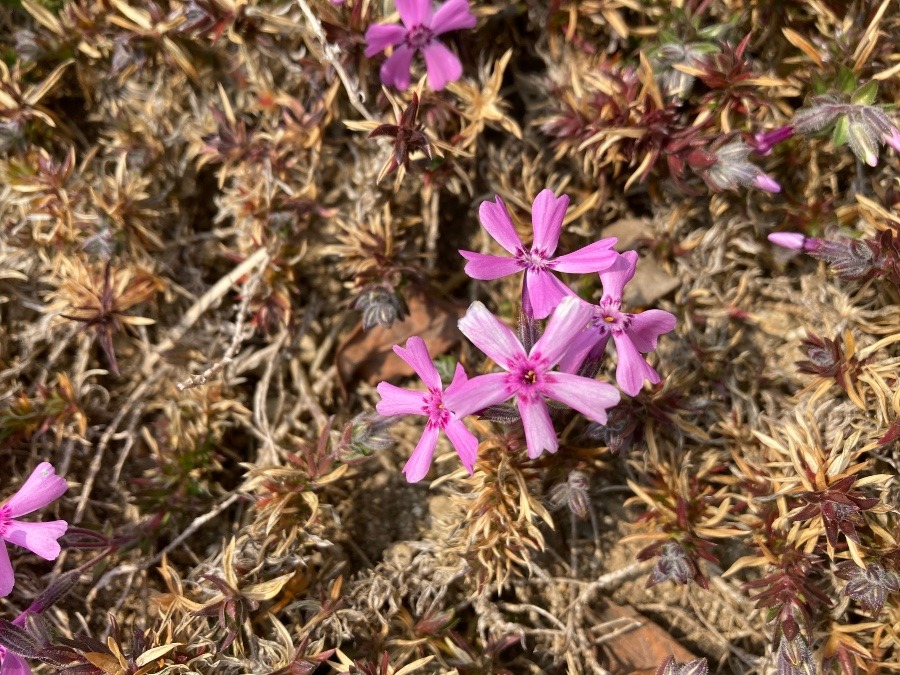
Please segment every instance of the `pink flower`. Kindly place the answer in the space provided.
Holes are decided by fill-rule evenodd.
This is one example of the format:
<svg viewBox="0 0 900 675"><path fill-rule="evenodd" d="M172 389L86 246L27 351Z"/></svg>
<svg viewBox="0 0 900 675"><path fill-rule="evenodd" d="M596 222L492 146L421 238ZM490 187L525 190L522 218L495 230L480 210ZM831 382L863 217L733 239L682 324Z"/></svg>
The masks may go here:
<svg viewBox="0 0 900 675"><path fill-rule="evenodd" d="M772 243L791 250L807 252L813 252L818 251L821 247L821 240L808 237L800 233L794 232L776 232L768 235L768 240Z"/></svg>
<svg viewBox="0 0 900 675"><path fill-rule="evenodd" d="M63 520L44 522L22 522L14 519L44 507L57 499L67 491L66 480L56 475L53 466L46 462L41 462L34 470L22 487L0 509L0 573L0 596L6 596L11 592L14 585L14 575L6 546L3 542L9 542L26 548L44 559L53 560L60 554L60 548L57 539L67 532L68 523Z"/></svg>
<svg viewBox="0 0 900 675"><path fill-rule="evenodd" d="M569 200L567 195L556 198L551 190L545 188L536 197L532 205L533 243L527 250L517 234L509 213L502 199L498 195L495 202L483 201L478 212L481 224L496 241L514 257L510 258L460 250L460 254L467 260L465 271L472 279L493 280L525 270L522 291L522 304L524 313L539 319L547 318L564 297L575 294L551 272L555 270L572 273L598 272L607 268L615 261L617 254L611 249L617 238L603 239L571 253L554 258Z"/></svg>
<svg viewBox="0 0 900 675"><path fill-rule="evenodd" d="M404 90L409 86L412 56L420 50L425 58L429 84L436 91L443 89L447 83L459 79L462 74L462 66L458 58L443 44L436 37L450 31L466 28L473 28L476 24L476 17L470 12L467 0L448 0L432 14L431 0L395 0L403 25L381 24L370 26L366 33L367 47L364 54L370 58L383 51L389 46L394 46L393 52L381 66L380 75L382 83Z"/></svg>
<svg viewBox="0 0 900 675"><path fill-rule="evenodd" d="M379 383L377 390L382 397L376 408L379 414L386 416L408 414L428 416L424 432L403 470L409 483L420 481L429 472L440 429L445 431L467 470L472 473L477 453L478 440L444 402L444 398L463 385L468 379L462 367L459 363L451 383L444 392L441 381L423 340L414 335L408 339L405 349L395 345L393 349L398 356L411 366L427 386L427 391L402 389L386 382Z"/></svg>
<svg viewBox="0 0 900 675"><path fill-rule="evenodd" d="M616 405L620 399L618 391L609 384L572 374L550 371L564 355L570 343L584 328L592 313L591 308L574 297L566 297L561 302L550 319L542 336L527 353L513 332L479 302L474 302L459 323L460 330L480 349L508 372L477 376L446 394L446 404L461 417L502 402L514 396L523 422L529 458L535 458L545 451L558 451L558 441L544 397L556 400L576 410L592 420L602 424L607 420L606 410Z"/></svg>
<svg viewBox="0 0 900 675"><path fill-rule="evenodd" d="M654 384L660 382L660 376L640 355L655 350L659 336L673 330L676 322L675 316L663 310L648 310L636 315L621 311L622 292L625 286L634 276L638 255L632 250L620 255L612 266L599 274L603 288L603 294L598 305L588 305L593 314L588 330L574 338L570 349L560 363L560 368L567 372L576 372L581 366L586 357L594 355L599 358L612 336L618 356L616 379L622 390L634 397L640 390L645 379Z"/></svg>

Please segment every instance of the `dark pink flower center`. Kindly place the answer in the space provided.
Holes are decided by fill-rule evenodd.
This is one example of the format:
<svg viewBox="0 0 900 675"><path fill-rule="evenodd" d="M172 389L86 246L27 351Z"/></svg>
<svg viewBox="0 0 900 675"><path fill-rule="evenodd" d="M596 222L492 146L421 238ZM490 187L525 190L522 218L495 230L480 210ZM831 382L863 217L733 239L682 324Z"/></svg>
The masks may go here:
<svg viewBox="0 0 900 675"><path fill-rule="evenodd" d="M534 248L527 250L523 247L516 250L515 258L521 266L527 269L533 269L537 270L552 269L555 265L555 261L551 260L545 250Z"/></svg>
<svg viewBox="0 0 900 675"><path fill-rule="evenodd" d="M408 30L405 40L406 44L413 49L422 49L431 43L434 38L434 32L428 27L424 25L417 25Z"/></svg>
<svg viewBox="0 0 900 675"><path fill-rule="evenodd" d="M541 394L544 386L547 382L546 374L549 369L547 362L540 354L526 357L519 357L512 365L506 378L507 386L516 392L517 396L527 399L535 397Z"/></svg>
<svg viewBox="0 0 900 675"><path fill-rule="evenodd" d="M620 311L621 302L605 296L600 301L591 320L591 324L599 333L601 337L606 337L611 334L622 334L631 326L632 320L634 315Z"/></svg>
<svg viewBox="0 0 900 675"><path fill-rule="evenodd" d="M9 525L12 520L10 513L9 505L3 505L0 509L0 538L4 538L7 532Z"/></svg>
<svg viewBox="0 0 900 675"><path fill-rule="evenodd" d="M442 429L444 429L450 420L450 413L444 406L442 400L442 390L431 390L424 396L422 412L429 417L429 423Z"/></svg>

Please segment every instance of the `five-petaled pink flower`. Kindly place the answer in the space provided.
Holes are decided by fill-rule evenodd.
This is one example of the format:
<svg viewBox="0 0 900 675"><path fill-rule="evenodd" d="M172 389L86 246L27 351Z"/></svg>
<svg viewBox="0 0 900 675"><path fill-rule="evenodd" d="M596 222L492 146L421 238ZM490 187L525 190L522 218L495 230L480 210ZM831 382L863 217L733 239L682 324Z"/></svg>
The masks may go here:
<svg viewBox="0 0 900 675"><path fill-rule="evenodd" d="M53 560L60 554L60 548L57 539L67 532L68 524L63 520L44 522L22 522L14 519L46 506L64 494L68 488L64 478L56 475L53 466L46 462L41 462L34 470L22 487L0 509L0 573L0 596L6 596L12 591L14 584L14 575L5 542L9 542L28 549L44 559Z"/></svg>
<svg viewBox="0 0 900 675"><path fill-rule="evenodd" d="M476 17L470 12L467 0L448 0L432 14L431 0L395 0L403 25L389 24L379 24L370 26L366 33L367 46L364 54L370 58L389 47L394 46L393 52L381 66L380 75L382 83L404 90L409 86L411 60L416 51L421 51L425 59L429 85L436 91L443 89L446 84L461 78L462 66L458 58L442 43L436 37L452 30L472 28L476 25Z"/></svg>
<svg viewBox="0 0 900 675"><path fill-rule="evenodd" d="M495 202L484 201L479 210L480 221L489 234L505 249L512 254L512 258L460 250L461 255L468 261L464 272L474 279L493 280L525 270L522 291L522 306L525 313L538 319L546 319L564 297L575 294L553 274L553 270L570 273L587 273L603 271L617 259L612 247L617 242L616 238L603 239L566 255L554 257L569 201L568 196L555 197L551 189L544 189L536 197L532 205L533 243L527 250L516 232L509 213L502 199L498 195Z"/></svg>
<svg viewBox="0 0 900 675"><path fill-rule="evenodd" d="M602 283L603 293L598 305L588 305L593 314L588 329L573 340L570 349L561 361L560 368L567 372L577 372L587 356L600 357L612 336L618 356L616 379L622 390L634 397L640 390L645 379L654 384L660 382L660 376L644 359L641 354L653 351L656 347L659 336L673 330L676 322L675 316L663 310L651 309L635 315L621 311L622 292L626 284L634 277L637 261L637 253L632 250L619 255L612 266L599 274Z"/></svg>
<svg viewBox="0 0 900 675"><path fill-rule="evenodd" d="M480 375L445 393L445 403L461 417L502 402L514 396L523 422L529 458L534 458L546 451L558 451L558 441L544 397L551 398L570 407L596 422L606 424L606 410L616 405L620 399L618 391L609 384L573 374L551 371L568 349L571 342L582 331L592 315L591 307L574 297L565 297L551 317L542 336L527 353L513 332L479 302L473 303L459 323L460 330L480 349L508 372Z"/></svg>
<svg viewBox="0 0 900 675"><path fill-rule="evenodd" d="M472 473L477 453L478 440L446 403L444 399L468 380L462 366L458 364L451 384L444 390L438 373L430 357L424 341L420 337L414 336L409 338L405 349L395 345L394 352L412 368L428 387L427 391L402 389L386 382L379 383L377 390L382 397L376 408L379 414L387 416L408 414L423 415L428 417L424 432L403 470L410 484L424 478L430 468L440 429L444 430L460 457L467 470Z"/></svg>

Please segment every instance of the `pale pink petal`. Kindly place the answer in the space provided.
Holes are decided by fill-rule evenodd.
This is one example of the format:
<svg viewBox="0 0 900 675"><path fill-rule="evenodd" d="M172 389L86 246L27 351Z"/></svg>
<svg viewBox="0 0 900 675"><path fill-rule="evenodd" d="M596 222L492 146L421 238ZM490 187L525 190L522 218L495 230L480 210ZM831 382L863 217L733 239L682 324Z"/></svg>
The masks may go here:
<svg viewBox="0 0 900 675"><path fill-rule="evenodd" d="M490 373L474 377L453 390L448 389L443 398L443 402L446 409L456 414L459 419L471 414L508 400L516 392L516 386L510 383L508 373Z"/></svg>
<svg viewBox="0 0 900 675"><path fill-rule="evenodd" d="M539 456L545 451L555 453L558 449L558 439L545 403L540 397L529 397L528 399L522 398L517 399L518 407L522 420L525 433L528 456L533 459Z"/></svg>
<svg viewBox="0 0 900 675"><path fill-rule="evenodd" d="M436 36L454 30L475 28L476 22L476 18L470 11L467 0L448 0L435 12L431 19L430 26Z"/></svg>
<svg viewBox="0 0 900 675"><path fill-rule="evenodd" d="M677 318L672 314L663 310L653 309L632 316L631 324L626 332L628 336L640 352L645 353L655 350L659 336L674 330Z"/></svg>
<svg viewBox="0 0 900 675"><path fill-rule="evenodd" d="M804 250L807 237L801 233L793 232L776 232L768 235L767 237L770 242L777 245L791 250L800 251Z"/></svg>
<svg viewBox="0 0 900 675"><path fill-rule="evenodd" d="M424 399L427 392L403 389L387 382L381 382L377 387L377 391L382 397L380 402L376 405L376 409L379 414L386 416L410 414L421 415L426 415Z"/></svg>
<svg viewBox="0 0 900 675"><path fill-rule="evenodd" d="M468 377L461 363L457 363L455 370L454 375L450 384L447 388L449 392L451 388L458 387L468 381Z"/></svg>
<svg viewBox="0 0 900 675"><path fill-rule="evenodd" d="M395 345L392 350L402 359L409 364L430 390L442 390L440 377L423 340L417 336L412 336L407 341L405 349Z"/></svg>
<svg viewBox="0 0 900 675"><path fill-rule="evenodd" d="M769 176L764 173L759 173L753 180L754 185L759 189L772 193L778 193L782 190L780 184Z"/></svg>
<svg viewBox="0 0 900 675"><path fill-rule="evenodd" d="M56 475L54 467L49 462L41 462L33 471L29 477L16 494L11 497L6 504L10 517L18 517L27 514L44 507L57 499L67 491L67 484L65 479Z"/></svg>
<svg viewBox="0 0 900 675"><path fill-rule="evenodd" d="M417 482L426 476L430 468L439 433L439 428L431 424L427 424L419 441L403 470L408 482L413 483Z"/></svg>
<svg viewBox="0 0 900 675"><path fill-rule="evenodd" d="M890 129L890 133L885 133L883 136L883 140L892 148L896 151L900 153L900 130L892 126Z"/></svg>
<svg viewBox="0 0 900 675"><path fill-rule="evenodd" d="M401 19L407 28L412 28L420 25L429 23L431 16L431 0L395 0L396 7L400 14Z"/></svg>
<svg viewBox="0 0 900 675"><path fill-rule="evenodd" d="M385 61L382 65L380 71L380 76L382 83L389 86L393 86L401 90L405 90L409 85L411 60L416 50L404 44L396 47L391 55Z"/></svg>
<svg viewBox="0 0 900 675"><path fill-rule="evenodd" d="M0 668L0 675L32 675L33 672L27 663L22 657L15 653L7 650L2 659L2 668Z"/></svg>
<svg viewBox="0 0 900 675"><path fill-rule="evenodd" d="M365 37L367 44L365 51L365 56L370 58L383 51L389 46L393 46L397 45L403 41L407 34L407 30L402 26L393 24L377 24L369 27L366 32Z"/></svg>
<svg viewBox="0 0 900 675"><path fill-rule="evenodd" d="M543 389L546 396L567 405L593 421L603 425L607 420L606 411L619 403L621 397L618 391L611 384L567 373L555 372L546 374Z"/></svg>
<svg viewBox="0 0 900 675"><path fill-rule="evenodd" d="M462 65L458 57L443 44L435 39L421 49L425 59L429 85L435 91L440 91L450 82L458 80L462 74Z"/></svg>
<svg viewBox="0 0 900 675"><path fill-rule="evenodd" d="M501 197L497 195L494 202L490 201L482 202L479 209L479 220L487 232L508 252L514 254L523 247L521 240L516 232L514 225L507 209Z"/></svg>
<svg viewBox="0 0 900 675"><path fill-rule="evenodd" d="M514 333L485 307L482 303L475 301L458 323L461 332L484 353L502 367L509 370L510 364L517 358L526 356L524 349Z"/></svg>
<svg viewBox="0 0 900 675"><path fill-rule="evenodd" d="M560 371L568 373L575 373L579 370L585 359L594 346L599 342L599 336L597 331L589 329L576 335L569 344L558 365Z"/></svg>
<svg viewBox="0 0 900 675"><path fill-rule="evenodd" d="M596 242L568 254L555 258L553 268L558 271L569 273L584 273L599 272L605 270L615 262L618 254L611 248L617 242L617 238L608 238Z"/></svg>
<svg viewBox="0 0 900 675"><path fill-rule="evenodd" d="M516 273L523 269L523 263L513 258L484 254L463 250L458 251L467 261L464 270L469 277L480 280L493 280Z"/></svg>
<svg viewBox="0 0 900 675"><path fill-rule="evenodd" d="M544 189L536 197L532 206L532 221L534 232L534 238L532 250L539 249L548 257L552 256L556 249L561 231L566 210L569 203L569 198L566 194L555 198L553 191L549 189Z"/></svg>
<svg viewBox="0 0 900 675"><path fill-rule="evenodd" d="M12 520L8 524L2 538L9 542L25 548L47 560L54 560L59 554L61 549L56 539L65 534L69 524L63 520L43 522L25 522Z"/></svg>
<svg viewBox="0 0 900 675"><path fill-rule="evenodd" d="M474 464L477 456L478 445L478 441L474 434L469 430L461 420L457 419L449 422L445 428L445 432L456 450L463 464L469 473L473 473Z"/></svg>
<svg viewBox="0 0 900 675"><path fill-rule="evenodd" d="M586 303L575 297L570 296L563 298L550 318L543 334L533 346L531 352L531 356L546 359L548 369L557 364L570 348L573 341L578 335L582 333L593 314L593 306Z"/></svg>
<svg viewBox="0 0 900 675"><path fill-rule="evenodd" d="M631 396L636 396L642 388L644 380L648 380L654 384L660 382L660 377L656 372L645 360L638 351L627 335L619 334L614 334L613 339L615 343L618 360L616 371L616 381L624 392Z"/></svg>
<svg viewBox="0 0 900 675"><path fill-rule="evenodd" d="M635 271L638 257L636 251L628 251L619 255L615 262L608 268L599 274L600 279L603 287L603 296L611 298L615 300L621 300L623 290L626 284L633 278Z"/></svg>
<svg viewBox="0 0 900 675"><path fill-rule="evenodd" d="M525 273L524 288L531 305L534 319L544 319L553 312L564 297L573 295L572 290L551 273L544 269L527 268Z"/></svg>
<svg viewBox="0 0 900 675"><path fill-rule="evenodd" d="M9 595L14 587L15 579L6 544L0 538L0 597L5 597Z"/></svg>

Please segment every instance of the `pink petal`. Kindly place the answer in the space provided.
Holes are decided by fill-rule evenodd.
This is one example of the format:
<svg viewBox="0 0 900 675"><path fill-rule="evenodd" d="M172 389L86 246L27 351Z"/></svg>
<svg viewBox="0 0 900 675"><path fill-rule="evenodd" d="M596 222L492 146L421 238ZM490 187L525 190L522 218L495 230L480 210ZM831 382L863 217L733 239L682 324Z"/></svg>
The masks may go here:
<svg viewBox="0 0 900 675"><path fill-rule="evenodd" d="M49 462L42 462L34 469L32 473L16 494L11 497L6 504L10 517L22 516L44 507L57 499L67 491L67 484L65 479L56 475L54 467Z"/></svg>
<svg viewBox="0 0 900 675"><path fill-rule="evenodd" d="M768 240L772 243L791 250L800 251L804 250L807 237L801 233L793 232L776 232L768 235Z"/></svg>
<svg viewBox="0 0 900 675"><path fill-rule="evenodd" d="M446 391L450 391L451 388L458 387L468 381L468 377L461 363L457 363L452 380Z"/></svg>
<svg viewBox="0 0 900 675"><path fill-rule="evenodd" d="M900 153L900 130L894 127L890 127L890 133L885 133L883 136L883 140L892 148L896 151Z"/></svg>
<svg viewBox="0 0 900 675"><path fill-rule="evenodd" d="M566 350L558 364L559 370L566 373L575 373L579 370L585 359L594 346L598 344L599 340L599 336L596 330L587 329L581 333L577 334L568 345Z"/></svg>
<svg viewBox="0 0 900 675"><path fill-rule="evenodd" d="M577 298L570 296L563 299L559 304L548 322L543 334L534 345L531 351L531 356L539 356L547 360L547 369L551 368L559 362L570 348L573 341L578 335L582 333L593 314L593 307Z"/></svg>
<svg viewBox="0 0 900 675"><path fill-rule="evenodd" d="M402 26L393 24L377 24L369 27L366 32L365 37L367 44L365 51L365 56L370 58L383 51L389 46L393 46L397 45L403 41L407 34L407 30Z"/></svg>
<svg viewBox="0 0 900 675"><path fill-rule="evenodd" d="M382 397L380 402L375 406L378 413L385 416L410 414L421 415L426 414L424 400L426 392L403 389L387 382L381 382L377 387L377 391Z"/></svg>
<svg viewBox="0 0 900 675"><path fill-rule="evenodd" d="M617 335L613 334L613 338L616 346L618 361L616 371L616 380L622 390L630 396L636 396L642 388L644 380L648 380L652 383L658 383L661 379L656 372L643 358L627 335L621 334Z"/></svg>
<svg viewBox="0 0 900 675"><path fill-rule="evenodd" d="M553 372L545 375L545 383L542 389L546 396L565 404L577 411L589 419L601 424L605 424L607 420L606 410L618 404L621 398L619 392L610 384L568 373Z"/></svg>
<svg viewBox="0 0 900 675"><path fill-rule="evenodd" d="M385 61L382 65L380 71L380 77L382 82L386 85L396 87L397 89L404 90L409 86L411 60L416 50L404 44L396 47L391 55Z"/></svg>
<svg viewBox="0 0 900 675"><path fill-rule="evenodd" d="M616 242L617 238L607 238L591 244L566 255L560 256L554 259L554 269L561 272L572 273L587 273L603 271L614 263L619 255L611 248Z"/></svg>
<svg viewBox="0 0 900 675"><path fill-rule="evenodd" d="M25 660L17 654L7 650L5 654L2 658L2 669L0 669L0 675L32 675L32 671Z"/></svg>
<svg viewBox="0 0 900 675"><path fill-rule="evenodd" d="M525 277L524 288L530 301L534 318L541 319L545 318L553 312L564 297L573 295L572 291L561 281L551 273L544 269L527 268Z"/></svg>
<svg viewBox="0 0 900 675"><path fill-rule="evenodd" d="M638 257L636 251L628 251L619 255L615 262L608 268L599 274L600 279L603 287L603 296L608 297L620 301L624 287L633 277L635 272Z"/></svg>
<svg viewBox="0 0 900 675"><path fill-rule="evenodd" d="M431 16L431 0L395 0L395 4L400 14L401 19L407 28L411 28L428 23Z"/></svg>
<svg viewBox="0 0 900 675"><path fill-rule="evenodd" d="M531 397L527 399L519 398L517 402L519 411L522 418L525 433L528 456L533 459L541 455L545 450L554 454L558 449L558 439L545 402L538 397Z"/></svg>
<svg viewBox="0 0 900 675"><path fill-rule="evenodd" d="M551 189L544 189L536 197L532 206L532 221L534 232L534 241L531 250L538 249L544 252L547 257L552 256L556 249L561 231L566 210L569 203L569 198L566 194L556 198Z"/></svg>
<svg viewBox="0 0 900 675"><path fill-rule="evenodd" d="M2 538L9 542L27 549L46 560L54 560L59 554L61 549L57 539L65 534L69 524L63 520L43 522L24 522L16 520L10 520L7 525L6 531Z"/></svg>
<svg viewBox="0 0 900 675"><path fill-rule="evenodd" d="M453 30L474 28L476 24L476 18L470 11L467 0L448 0L435 12L430 22L430 26L436 36Z"/></svg>
<svg viewBox="0 0 900 675"><path fill-rule="evenodd" d="M509 370L511 363L517 358L526 356L524 349L512 331L495 316L480 302L475 301L458 323L461 332L484 353L502 367Z"/></svg>
<svg viewBox="0 0 900 675"><path fill-rule="evenodd" d="M447 83L458 80L462 74L462 65L458 57L443 44L437 40L433 40L422 49L426 64L429 84L434 91L441 91Z"/></svg>
<svg viewBox="0 0 900 675"><path fill-rule="evenodd" d="M1 539L0 542L0 597L5 597L10 594L14 586L15 580L13 570L6 545Z"/></svg>
<svg viewBox="0 0 900 675"><path fill-rule="evenodd" d="M659 336L672 331L676 323L676 317L672 314L663 310L653 309L632 316L632 322L626 333L639 352L645 353L655 350Z"/></svg>
<svg viewBox="0 0 900 675"><path fill-rule="evenodd" d="M772 193L778 193L782 190L780 184L769 176L763 173L759 173L753 180L754 185L759 189Z"/></svg>
<svg viewBox="0 0 900 675"><path fill-rule="evenodd" d="M485 280L493 280L516 273L523 269L522 263L514 258L483 254L475 252L460 250L460 254L467 260L464 270L467 275L474 279Z"/></svg>
<svg viewBox="0 0 900 675"><path fill-rule="evenodd" d="M478 441L474 434L469 430L461 420L456 419L449 422L445 428L445 432L456 450L464 466L471 475L473 471L478 449Z"/></svg>
<svg viewBox="0 0 900 675"><path fill-rule="evenodd" d="M479 209L479 220L484 228L502 247L510 253L514 254L524 246L516 231L508 211L501 197L497 195L494 202L488 201L482 202Z"/></svg>
<svg viewBox="0 0 900 675"><path fill-rule="evenodd" d="M515 385L508 384L508 373L491 373L477 376L452 391L448 389L444 396L443 401L446 409L456 414L458 418L462 418L473 413L508 400L516 391Z"/></svg>
<svg viewBox="0 0 900 675"><path fill-rule="evenodd" d="M427 474L430 468L439 433L439 428L431 424L427 424L419 441L403 470L409 483L414 483L424 478Z"/></svg>
<svg viewBox="0 0 900 675"><path fill-rule="evenodd" d="M407 341L405 349L395 345L392 350L402 359L409 364L430 390L442 390L440 377L423 340L417 336L412 336Z"/></svg>

